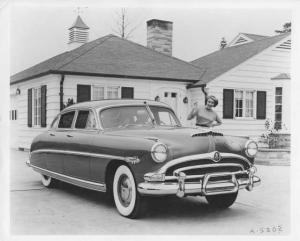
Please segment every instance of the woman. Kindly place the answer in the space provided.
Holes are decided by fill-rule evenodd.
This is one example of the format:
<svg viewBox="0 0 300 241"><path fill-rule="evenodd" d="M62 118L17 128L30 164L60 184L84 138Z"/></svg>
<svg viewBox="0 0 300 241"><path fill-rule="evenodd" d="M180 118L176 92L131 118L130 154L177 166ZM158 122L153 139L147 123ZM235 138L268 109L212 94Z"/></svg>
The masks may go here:
<svg viewBox="0 0 300 241"><path fill-rule="evenodd" d="M212 127L217 126L222 124L222 122L219 116L218 115L212 108L217 106L218 102L217 98L216 97L212 95L208 96L206 94L206 105L204 106L199 106L198 108L197 104L194 104L194 108L192 110L189 114L187 118L189 120L194 119L192 118L196 117L196 126L207 127Z"/></svg>

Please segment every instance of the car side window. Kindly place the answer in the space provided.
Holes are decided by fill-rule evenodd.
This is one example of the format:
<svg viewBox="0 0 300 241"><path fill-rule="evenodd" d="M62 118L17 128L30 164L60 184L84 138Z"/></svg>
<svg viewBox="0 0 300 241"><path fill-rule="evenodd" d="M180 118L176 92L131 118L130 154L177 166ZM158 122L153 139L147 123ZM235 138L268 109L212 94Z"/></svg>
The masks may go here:
<svg viewBox="0 0 300 241"><path fill-rule="evenodd" d="M71 128L73 120L75 113L75 111L72 111L65 113L61 115L61 117L59 121L58 128Z"/></svg>
<svg viewBox="0 0 300 241"><path fill-rule="evenodd" d="M94 115L92 111L84 110L82 110L78 112L77 119L75 124L75 128L82 129L95 129L96 127L96 121Z"/></svg>

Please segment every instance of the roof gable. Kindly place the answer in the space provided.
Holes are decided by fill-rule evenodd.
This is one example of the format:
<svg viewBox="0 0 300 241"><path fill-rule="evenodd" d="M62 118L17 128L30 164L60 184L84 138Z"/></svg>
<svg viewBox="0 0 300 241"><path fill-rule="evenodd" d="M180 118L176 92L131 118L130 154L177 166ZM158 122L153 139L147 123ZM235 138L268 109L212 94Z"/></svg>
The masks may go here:
<svg viewBox="0 0 300 241"><path fill-rule="evenodd" d="M230 47L239 45L248 43L259 40L269 37L267 36L253 34L243 33L239 33L228 45L227 47Z"/></svg>
<svg viewBox="0 0 300 241"><path fill-rule="evenodd" d="M286 33L288 34L283 34L265 38L245 44L225 48L221 50L216 51L210 54L190 62L200 68L205 72L201 78L201 84L210 82L217 77L235 67L240 64L269 47L279 42L284 39L290 35L290 33ZM198 86L197 82L194 86Z"/></svg>
<svg viewBox="0 0 300 241"><path fill-rule="evenodd" d="M53 73L77 74L84 75L107 76L114 77L171 80L189 82L198 82L202 73L200 69L187 62L163 54L133 42L123 39L113 35L107 35L107 36L97 39L81 46L81 47L54 57L43 62L28 69L16 74L11 77L11 84L31 79L37 76Z"/></svg>

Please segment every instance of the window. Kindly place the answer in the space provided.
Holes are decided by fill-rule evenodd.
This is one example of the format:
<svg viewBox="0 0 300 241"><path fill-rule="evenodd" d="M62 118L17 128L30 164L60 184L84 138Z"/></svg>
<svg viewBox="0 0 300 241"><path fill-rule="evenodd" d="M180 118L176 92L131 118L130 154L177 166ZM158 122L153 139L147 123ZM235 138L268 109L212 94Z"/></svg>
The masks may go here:
<svg viewBox="0 0 300 241"><path fill-rule="evenodd" d="M58 128L71 128L73 120L75 113L75 111L70 111L72 112L68 112L61 115L60 120L58 126Z"/></svg>
<svg viewBox="0 0 300 241"><path fill-rule="evenodd" d="M17 120L17 110L11 110L10 113L10 120Z"/></svg>
<svg viewBox="0 0 300 241"><path fill-rule="evenodd" d="M282 87L276 87L275 90L275 124L274 126L277 130L282 128Z"/></svg>
<svg viewBox="0 0 300 241"><path fill-rule="evenodd" d="M34 88L33 91L33 98L32 102L33 104L33 125L35 126L39 126L41 123L41 89L40 87L38 88Z"/></svg>
<svg viewBox="0 0 300 241"><path fill-rule="evenodd" d="M119 91L120 87L118 86L105 86L93 85L92 88L92 100L96 100L111 99L115 99L119 98Z"/></svg>
<svg viewBox="0 0 300 241"><path fill-rule="evenodd" d="M235 117L239 118L240 117L248 117L253 118L254 116L254 96L255 92L254 91L236 90L234 92L234 107L235 109L234 114L235 112Z"/></svg>
<svg viewBox="0 0 300 241"><path fill-rule="evenodd" d="M266 119L266 110L267 92L258 90L228 89L223 89L223 119L244 118L251 118L262 119L260 120Z"/></svg>
<svg viewBox="0 0 300 241"><path fill-rule="evenodd" d="M104 93L105 93L105 89L104 86L93 86L93 98L91 99L96 100L103 100L105 98Z"/></svg>
<svg viewBox="0 0 300 241"><path fill-rule="evenodd" d="M138 126L145 125L152 125L151 119L147 110L144 106L127 106L123 107L115 107L107 109L104 110L100 112L100 118L102 125L104 129L109 128L121 128Z"/></svg>
<svg viewBox="0 0 300 241"><path fill-rule="evenodd" d="M243 91L237 91L236 89L234 98L235 100L235 117L242 117L243 115Z"/></svg>
<svg viewBox="0 0 300 241"><path fill-rule="evenodd" d="M86 110L88 111L79 111L79 112L77 116L76 125L75 123L75 128L82 129L95 129L96 127L96 121L93 112Z"/></svg>
<svg viewBox="0 0 300 241"><path fill-rule="evenodd" d="M150 106L151 112L152 112L154 117L157 124L163 126L180 126L180 123L172 111L166 108L160 107Z"/></svg>
<svg viewBox="0 0 300 241"><path fill-rule="evenodd" d="M119 87L107 87L107 99L114 99L118 98L119 95L118 94Z"/></svg>

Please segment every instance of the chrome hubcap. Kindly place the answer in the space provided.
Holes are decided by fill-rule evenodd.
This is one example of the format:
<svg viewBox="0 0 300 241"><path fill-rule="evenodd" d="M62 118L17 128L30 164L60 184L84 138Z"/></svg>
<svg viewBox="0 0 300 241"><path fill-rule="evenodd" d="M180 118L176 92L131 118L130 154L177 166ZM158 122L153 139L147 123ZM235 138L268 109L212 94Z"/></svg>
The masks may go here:
<svg viewBox="0 0 300 241"><path fill-rule="evenodd" d="M130 203L132 198L132 186L130 181L127 175L122 175L119 180L118 183L118 191L119 199L122 205L126 207L129 206Z"/></svg>

